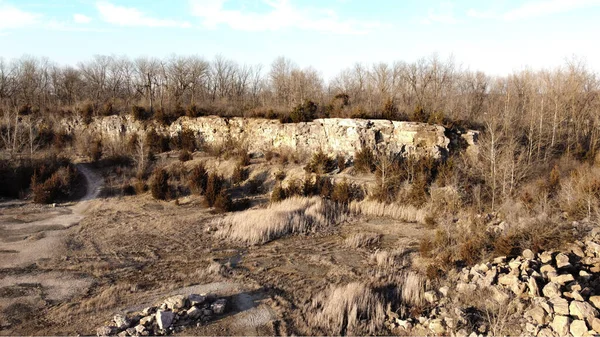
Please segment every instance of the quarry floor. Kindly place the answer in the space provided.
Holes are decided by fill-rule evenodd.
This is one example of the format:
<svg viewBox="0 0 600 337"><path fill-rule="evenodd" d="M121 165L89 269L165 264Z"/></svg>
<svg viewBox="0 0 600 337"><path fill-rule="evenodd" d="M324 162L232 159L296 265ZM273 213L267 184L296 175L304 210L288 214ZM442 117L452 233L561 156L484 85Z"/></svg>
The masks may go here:
<svg viewBox="0 0 600 337"><path fill-rule="evenodd" d="M94 335L97 327L109 322L114 314L137 310L174 294L199 293L213 293L228 297L233 301L232 309L227 315L204 326L185 329L183 335L278 335L301 334L305 329L297 324L303 308L317 292L335 284L360 280L379 271L369 260L375 248L405 252L406 264L393 267L399 270L408 266L422 236L430 231L417 224L408 224L385 218L364 218L348 221L326 231L306 236L292 236L258 246L242 246L217 237L211 229L211 223L219 217L201 205L201 198L192 196L180 199L178 204L153 200L149 194L127 197L99 198L97 192L103 181L93 171L84 166L82 170L88 181L88 194L81 202L53 207L13 201L0 203L0 331L0 335ZM381 233L382 239L376 247L353 249L343 243L346 238L356 232Z"/></svg>

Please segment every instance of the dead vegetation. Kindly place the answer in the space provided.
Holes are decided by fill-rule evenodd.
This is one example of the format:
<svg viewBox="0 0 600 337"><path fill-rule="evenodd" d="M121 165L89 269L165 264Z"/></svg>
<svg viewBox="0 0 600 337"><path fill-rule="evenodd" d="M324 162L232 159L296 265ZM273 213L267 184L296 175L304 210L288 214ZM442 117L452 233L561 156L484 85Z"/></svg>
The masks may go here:
<svg viewBox="0 0 600 337"><path fill-rule="evenodd" d="M220 236L252 245L265 243L285 236L297 234L305 234L326 228L342 221L346 217L343 209L335 203L316 197L307 198L301 197L294 197L272 204L263 209L253 209L228 215L216 222L221 229L217 232Z"/></svg>

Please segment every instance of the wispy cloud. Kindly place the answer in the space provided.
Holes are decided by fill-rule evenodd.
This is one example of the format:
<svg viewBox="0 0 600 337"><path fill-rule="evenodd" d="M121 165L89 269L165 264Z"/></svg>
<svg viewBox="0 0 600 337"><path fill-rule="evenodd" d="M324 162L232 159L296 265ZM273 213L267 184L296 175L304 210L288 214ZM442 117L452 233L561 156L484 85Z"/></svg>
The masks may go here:
<svg viewBox="0 0 600 337"><path fill-rule="evenodd" d="M85 15L81 14L74 14L73 17L74 22L80 24L86 24L91 22L92 20L91 18Z"/></svg>
<svg viewBox="0 0 600 337"><path fill-rule="evenodd" d="M0 0L0 31L12 29L17 28L21 28L38 24L42 16L41 14L24 11L12 5L5 3Z"/></svg>
<svg viewBox="0 0 600 337"><path fill-rule="evenodd" d="M290 0L262 0L263 4L267 5L267 12L253 12L224 8L225 0L189 0L192 15L200 18L205 27L215 28L222 23L236 30L249 31L273 31L290 28L338 34L364 34L383 26L378 22L371 22L341 19L335 11L321 8L302 8L292 4Z"/></svg>
<svg viewBox="0 0 600 337"><path fill-rule="evenodd" d="M96 8L98 9L100 16L105 22L116 25L122 26L165 27L171 27L188 28L192 26L189 22L169 19L163 19L151 17L135 8L114 5L108 2L100 1L96 3Z"/></svg>
<svg viewBox="0 0 600 337"><path fill-rule="evenodd" d="M427 24L436 23L451 24L455 24L460 21L456 18L454 14L454 4L450 2L444 2L439 5L439 8L435 9L430 9L426 18L422 19L420 23Z"/></svg>
<svg viewBox="0 0 600 337"><path fill-rule="evenodd" d="M562 13L578 9L596 6L600 6L600 0L537 0L524 3L518 7L506 11L490 10L482 11L471 9L467 11L467 16L484 19L498 19L508 21L544 16L554 14Z"/></svg>

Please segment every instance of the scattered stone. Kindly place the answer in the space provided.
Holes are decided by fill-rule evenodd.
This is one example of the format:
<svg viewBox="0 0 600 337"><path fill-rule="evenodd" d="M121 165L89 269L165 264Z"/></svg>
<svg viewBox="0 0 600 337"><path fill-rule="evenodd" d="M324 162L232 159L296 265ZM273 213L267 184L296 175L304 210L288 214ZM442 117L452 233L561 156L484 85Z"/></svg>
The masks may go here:
<svg viewBox="0 0 600 337"><path fill-rule="evenodd" d="M541 266L540 271L542 274L543 275L547 275L549 273L555 273L556 271L556 269L552 266L548 264L544 264L546 265Z"/></svg>
<svg viewBox="0 0 600 337"><path fill-rule="evenodd" d="M125 330L129 336L135 336L137 333L136 329L134 328L129 328Z"/></svg>
<svg viewBox="0 0 600 337"><path fill-rule="evenodd" d="M557 284L561 285L565 285L566 283L574 281L574 277L570 274L563 274L550 278L551 282L557 283Z"/></svg>
<svg viewBox="0 0 600 337"><path fill-rule="evenodd" d="M589 298L589 302L595 307L598 309L600 309L600 296L590 296Z"/></svg>
<svg viewBox="0 0 600 337"><path fill-rule="evenodd" d="M113 321L118 329L121 330L128 328L129 328L130 322L127 318L127 317L121 314L114 315L113 320Z"/></svg>
<svg viewBox="0 0 600 337"><path fill-rule="evenodd" d="M555 336L551 329L547 328L544 328L540 330L537 335L539 337L555 337Z"/></svg>
<svg viewBox="0 0 600 337"><path fill-rule="evenodd" d="M572 301L569 306L570 315L578 318L587 320L589 323L595 317L599 315L598 311L593 306L586 302L578 301Z"/></svg>
<svg viewBox="0 0 600 337"><path fill-rule="evenodd" d="M497 303L502 304L507 303L510 298L510 296L503 291L499 289L496 287L491 287L492 297Z"/></svg>
<svg viewBox="0 0 600 337"><path fill-rule="evenodd" d="M192 294L188 296L188 300L189 300L191 306L194 306L203 304L206 300L206 296L196 294Z"/></svg>
<svg viewBox="0 0 600 337"><path fill-rule="evenodd" d="M211 306L212 311L216 314L219 315L223 314L225 312L227 301L226 299L219 299L215 301Z"/></svg>
<svg viewBox="0 0 600 337"><path fill-rule="evenodd" d="M592 328L596 333L600 334L600 318L594 318L590 323L590 324Z"/></svg>
<svg viewBox="0 0 600 337"><path fill-rule="evenodd" d="M527 259L532 260L535 258L535 253L529 249L525 249L522 253L522 256Z"/></svg>
<svg viewBox="0 0 600 337"><path fill-rule="evenodd" d="M115 333L115 327L109 326L102 326L98 328L97 328L96 332L98 337L107 336L113 336Z"/></svg>
<svg viewBox="0 0 600 337"><path fill-rule="evenodd" d="M555 332L560 336L565 336L569 333L570 323L570 318L566 316L562 316L558 315L556 316L555 316L551 324L550 325L554 331Z"/></svg>
<svg viewBox="0 0 600 337"><path fill-rule="evenodd" d="M592 241L588 241L586 242L587 250L590 254L591 253L595 254L596 256L600 256L600 244L598 244Z"/></svg>
<svg viewBox="0 0 600 337"><path fill-rule="evenodd" d="M536 279L534 277L530 277L527 284L529 290L529 294L534 297L540 296L539 289Z"/></svg>
<svg viewBox="0 0 600 337"><path fill-rule="evenodd" d="M585 322L586 321L581 320L575 320L571 323L570 328L570 332L574 337L587 335L588 329Z"/></svg>
<svg viewBox="0 0 600 337"><path fill-rule="evenodd" d="M144 325L140 324L135 327L136 332L139 333L144 333L142 332L146 331L146 327Z"/></svg>
<svg viewBox="0 0 600 337"><path fill-rule="evenodd" d="M164 301L164 305L165 304L167 309L175 310L183 308L186 306L186 302L187 300L186 296L182 295L177 295L169 298Z"/></svg>
<svg viewBox="0 0 600 337"><path fill-rule="evenodd" d="M174 313L170 311L158 310L156 313L156 320L159 328L163 330L164 330L170 327L173 321L174 317Z"/></svg>
<svg viewBox="0 0 600 337"><path fill-rule="evenodd" d="M187 316L192 319L194 319L194 320L198 318L202 315L202 310L195 306L192 306L191 308L186 311Z"/></svg>
<svg viewBox="0 0 600 337"><path fill-rule="evenodd" d="M140 324L146 326L150 325L154 320L155 316L153 315L149 315L151 316L146 316L140 319Z"/></svg>
<svg viewBox="0 0 600 337"><path fill-rule="evenodd" d="M543 287L542 291L544 295L545 296L549 298L559 297L561 296L560 287L556 284L552 282L550 282Z"/></svg>
<svg viewBox="0 0 600 337"><path fill-rule="evenodd" d="M534 307L526 312L525 315L526 318L530 318L539 325L544 325L548 323L548 318L544 309L540 307Z"/></svg>
<svg viewBox="0 0 600 337"><path fill-rule="evenodd" d="M398 326L406 330L408 330L412 328L412 324L407 320L396 319L396 324L398 324Z"/></svg>
<svg viewBox="0 0 600 337"><path fill-rule="evenodd" d="M125 337L129 336L128 332L124 330L124 331L119 332L117 335L119 337Z"/></svg>
<svg viewBox="0 0 600 337"><path fill-rule="evenodd" d="M585 257L585 254L581 248L582 247L580 247L576 245L572 245L570 251L575 255L579 257Z"/></svg>
<svg viewBox="0 0 600 337"><path fill-rule="evenodd" d="M464 294L468 294L473 293L476 289L476 285L469 283L459 282L456 287L457 292Z"/></svg>
<svg viewBox="0 0 600 337"><path fill-rule="evenodd" d="M446 331L442 320L440 319L433 319L435 320L431 320L428 327L434 334L441 335L445 334Z"/></svg>
<svg viewBox="0 0 600 337"><path fill-rule="evenodd" d="M540 254L539 255L540 261L544 264L546 264L552 261L552 253L547 251L545 251Z"/></svg>
<svg viewBox="0 0 600 337"><path fill-rule="evenodd" d="M444 286L440 288L439 289L440 294L442 294L442 296L447 297L449 292L449 288L448 286Z"/></svg>
<svg viewBox="0 0 600 337"><path fill-rule="evenodd" d="M570 262L569 261L569 257L563 253L559 253L555 258L557 268L560 269L566 268L570 268L571 266Z"/></svg>
<svg viewBox="0 0 600 337"><path fill-rule="evenodd" d="M569 304L567 300L563 298L557 297L553 298L549 300L553 307L553 309L556 314L563 315L569 315L570 311L569 310Z"/></svg>

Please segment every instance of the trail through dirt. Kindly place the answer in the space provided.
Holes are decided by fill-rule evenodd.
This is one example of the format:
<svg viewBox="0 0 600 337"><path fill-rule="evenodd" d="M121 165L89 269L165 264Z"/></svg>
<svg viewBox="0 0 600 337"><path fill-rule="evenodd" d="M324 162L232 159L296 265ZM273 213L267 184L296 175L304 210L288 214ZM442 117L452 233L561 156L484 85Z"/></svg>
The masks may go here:
<svg viewBox="0 0 600 337"><path fill-rule="evenodd" d="M104 180L84 164L78 164L77 169L85 176L86 194L80 201L74 204L58 205L39 205L23 202L9 202L0 204L0 295L0 309L4 314L5 319L0 321L0 332L6 332L10 325L18 320L18 315L11 315L11 308L25 306L34 311L50 302L63 301L86 291L92 285L92 280L72 273L59 271L48 271L39 267L46 261L58 257L63 249L70 228L79 224L93 201L100 193Z"/></svg>

